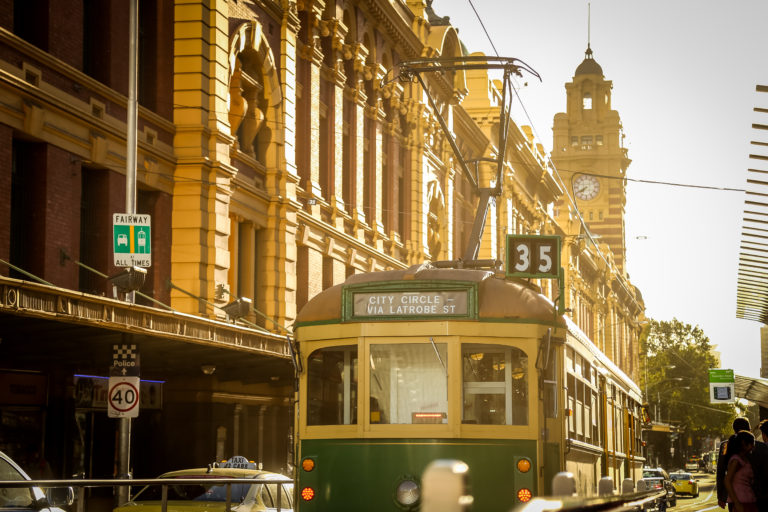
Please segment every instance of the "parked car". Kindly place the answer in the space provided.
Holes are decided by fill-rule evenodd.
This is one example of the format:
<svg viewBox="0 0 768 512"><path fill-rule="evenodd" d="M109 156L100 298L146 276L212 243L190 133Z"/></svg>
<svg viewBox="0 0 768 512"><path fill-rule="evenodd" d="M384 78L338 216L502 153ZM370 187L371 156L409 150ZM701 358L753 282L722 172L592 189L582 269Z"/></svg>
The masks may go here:
<svg viewBox="0 0 768 512"><path fill-rule="evenodd" d="M677 494L684 494L692 496L695 498L699 496L699 486L698 482L691 473L683 472L674 472L669 475Z"/></svg>
<svg viewBox="0 0 768 512"><path fill-rule="evenodd" d="M676 506L677 496L675 488L668 473L663 468L643 468L643 479L646 483L646 488L651 489L659 489L664 488L666 491L666 501L667 507L672 507Z"/></svg>
<svg viewBox="0 0 768 512"><path fill-rule="evenodd" d="M280 512L291 512L293 508L293 484L273 484L261 482L255 484L231 483L231 511L236 512L272 512L278 510L278 492L280 497ZM220 484L211 485L202 482L193 484L167 485L167 512L183 511L217 512L226 510L226 485ZM255 464L240 456L236 456L221 464L213 464L205 468L187 469L169 472L159 476L160 479L215 478L246 478L262 480L284 480L288 477L279 474L257 469ZM158 485L149 485L142 488L132 499L122 506L115 509L114 512L160 512L162 503L162 487Z"/></svg>
<svg viewBox="0 0 768 512"><path fill-rule="evenodd" d="M45 492L39 487L8 487L0 488L0 510L29 511L54 512L63 512L62 507L72 505L74 498L74 492L72 488L51 488ZM0 451L0 481L17 481L32 480L9 456Z"/></svg>

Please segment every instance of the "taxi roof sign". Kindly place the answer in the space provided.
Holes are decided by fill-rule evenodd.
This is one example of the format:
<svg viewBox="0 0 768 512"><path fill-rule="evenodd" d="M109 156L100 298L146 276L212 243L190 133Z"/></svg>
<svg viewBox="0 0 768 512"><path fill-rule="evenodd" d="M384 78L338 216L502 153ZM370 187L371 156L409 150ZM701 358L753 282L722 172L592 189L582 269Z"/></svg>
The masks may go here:
<svg viewBox="0 0 768 512"><path fill-rule="evenodd" d="M224 468L243 469L258 469L255 463L249 460L243 456L233 456L233 457L224 462L220 467Z"/></svg>

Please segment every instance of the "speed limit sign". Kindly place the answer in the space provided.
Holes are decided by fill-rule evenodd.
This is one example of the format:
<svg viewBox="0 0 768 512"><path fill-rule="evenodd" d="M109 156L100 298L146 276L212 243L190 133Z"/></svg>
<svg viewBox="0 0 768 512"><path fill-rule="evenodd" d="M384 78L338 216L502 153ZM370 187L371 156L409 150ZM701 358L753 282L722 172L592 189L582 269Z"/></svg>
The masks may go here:
<svg viewBox="0 0 768 512"><path fill-rule="evenodd" d="M139 410L139 399L140 377L110 377L108 385L108 417L115 418L133 418L138 416Z"/></svg>

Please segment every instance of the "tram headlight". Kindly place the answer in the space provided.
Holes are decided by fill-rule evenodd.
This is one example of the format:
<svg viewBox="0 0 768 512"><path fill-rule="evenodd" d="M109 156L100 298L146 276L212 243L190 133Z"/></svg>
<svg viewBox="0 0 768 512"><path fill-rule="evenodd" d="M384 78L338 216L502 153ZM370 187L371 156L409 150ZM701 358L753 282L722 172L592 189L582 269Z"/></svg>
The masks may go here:
<svg viewBox="0 0 768 512"><path fill-rule="evenodd" d="M524 503L530 501L532 497L532 494L530 490L526 488L523 488L517 491L517 497L519 501Z"/></svg>
<svg viewBox="0 0 768 512"><path fill-rule="evenodd" d="M313 459L308 457L304 459L303 459L301 463L302 468L305 472L309 472L312 471L315 467L315 463Z"/></svg>
<svg viewBox="0 0 768 512"><path fill-rule="evenodd" d="M399 504L406 506L414 505L420 499L420 489L418 485L414 480L406 479L399 483L396 489L396 499Z"/></svg>

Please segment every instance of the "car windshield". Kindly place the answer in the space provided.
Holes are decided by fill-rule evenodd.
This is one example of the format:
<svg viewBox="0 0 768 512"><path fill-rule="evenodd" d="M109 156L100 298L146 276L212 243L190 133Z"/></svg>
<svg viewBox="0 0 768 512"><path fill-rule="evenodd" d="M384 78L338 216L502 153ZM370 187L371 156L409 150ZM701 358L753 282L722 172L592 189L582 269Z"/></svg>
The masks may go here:
<svg viewBox="0 0 768 512"><path fill-rule="evenodd" d="M692 475L689 473L674 473L670 475L670 479L673 480L687 480L691 479Z"/></svg>
<svg viewBox="0 0 768 512"><path fill-rule="evenodd" d="M34 499L30 488L0 488L0 508L4 510L18 508L31 508L33 504ZM7 461L0 457L0 480L11 481L17 481L28 480L20 473Z"/></svg>
<svg viewBox="0 0 768 512"><path fill-rule="evenodd" d="M656 470L644 470L643 473L643 478L663 478L663 474L660 472Z"/></svg>
<svg viewBox="0 0 768 512"><path fill-rule="evenodd" d="M213 485L200 484L188 484L168 485L167 501L193 501L226 502L226 485L219 484ZM134 497L132 501L160 501L162 497L162 485L150 485L145 487ZM246 500L252 485L237 483L231 485L231 503L240 503ZM209 475L182 475L174 478L227 478L220 475L213 476ZM262 484L257 484L260 488Z"/></svg>

